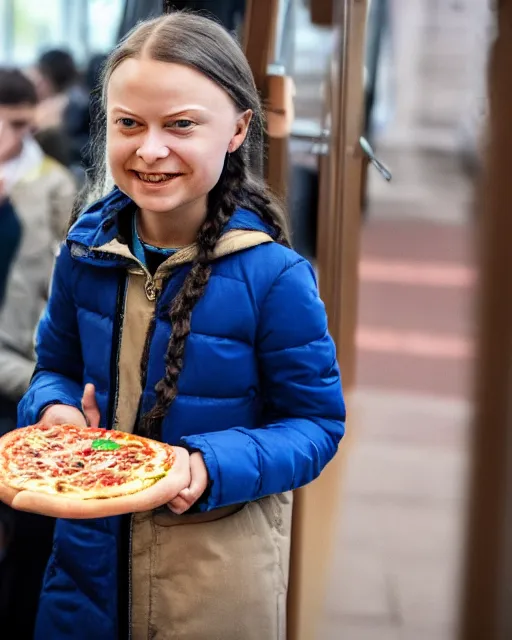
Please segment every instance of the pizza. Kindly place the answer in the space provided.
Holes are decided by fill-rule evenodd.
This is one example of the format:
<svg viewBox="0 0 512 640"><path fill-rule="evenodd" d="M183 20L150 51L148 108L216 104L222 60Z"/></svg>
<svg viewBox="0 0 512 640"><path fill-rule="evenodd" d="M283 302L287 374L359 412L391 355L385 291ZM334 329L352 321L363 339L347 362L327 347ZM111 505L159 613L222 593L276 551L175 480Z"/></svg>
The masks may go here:
<svg viewBox="0 0 512 640"><path fill-rule="evenodd" d="M18 490L28 490L83 500L110 498L136 493L150 486L167 475L172 467L174 459L174 449L169 445L119 431L69 425L35 425L14 431L5 446L0 447L0 475L5 485Z"/></svg>
<svg viewBox="0 0 512 640"><path fill-rule="evenodd" d="M164 443L120 431L71 425L43 425L37 424L12 431L0 438L0 499L14 508L57 517L76 518L102 517L155 509L172 500L183 487L183 480L189 472L187 456L176 456L181 450Z"/></svg>

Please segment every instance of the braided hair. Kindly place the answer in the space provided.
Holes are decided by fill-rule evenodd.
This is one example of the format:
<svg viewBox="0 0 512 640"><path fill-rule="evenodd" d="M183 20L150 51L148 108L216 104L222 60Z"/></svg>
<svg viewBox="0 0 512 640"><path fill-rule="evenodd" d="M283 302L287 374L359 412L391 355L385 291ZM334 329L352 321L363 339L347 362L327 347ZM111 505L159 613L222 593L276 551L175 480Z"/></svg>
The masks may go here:
<svg viewBox="0 0 512 640"><path fill-rule="evenodd" d="M227 223L237 208L242 206L254 211L267 223L276 242L290 246L285 213L281 204L254 171L253 167L259 167L263 153L263 118L260 100L249 65L238 43L220 24L206 17L186 12L176 12L139 24L124 38L110 56L104 68L102 103L104 110L106 99L106 89L113 71L126 59L147 56L154 60L185 65L197 70L221 87L230 97L240 114L250 110L252 117L244 143L235 151L226 155L223 170L217 184L208 195L206 218L197 235L197 255L168 312L172 330L165 356L165 374L155 387L156 403L142 418L140 430L145 435L159 440L162 421L178 393L178 383L184 360L187 339L191 330L191 316L195 306L204 294L212 272L211 263L217 243ZM88 200L96 199L108 190L108 179L104 170L98 173L97 167L105 167L104 153L105 143L98 144L98 134L95 143L95 173L88 191ZM154 316L147 334L141 365L141 378L145 379L150 344L156 320ZM104 124L105 119L98 115L95 122Z"/></svg>
<svg viewBox="0 0 512 640"><path fill-rule="evenodd" d="M209 198L207 217L197 236L198 254L181 288L170 307L169 314L172 332L165 357L165 375L155 386L156 402L150 411L142 417L142 434L159 439L161 423L178 392L178 381L183 365L186 341L191 329L191 317L193 309L204 293L211 274L211 261L215 247L227 222L240 204L250 204L273 229L276 242L290 246L286 229L274 216L272 196L262 188L258 189L256 180L248 181L246 175L247 170L243 152L239 150L227 156L222 176ZM148 333L142 367L147 366L147 358L152 331L151 327Z"/></svg>

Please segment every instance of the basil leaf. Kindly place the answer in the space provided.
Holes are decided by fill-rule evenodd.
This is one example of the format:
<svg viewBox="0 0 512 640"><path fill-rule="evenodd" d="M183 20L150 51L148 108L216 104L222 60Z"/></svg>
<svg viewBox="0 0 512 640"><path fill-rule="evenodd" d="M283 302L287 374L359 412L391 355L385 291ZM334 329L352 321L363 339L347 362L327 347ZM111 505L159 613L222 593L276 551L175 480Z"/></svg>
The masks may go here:
<svg viewBox="0 0 512 640"><path fill-rule="evenodd" d="M98 439L93 441L91 447L96 450L107 450L105 451L113 450L121 449L121 445L111 440L105 439Z"/></svg>

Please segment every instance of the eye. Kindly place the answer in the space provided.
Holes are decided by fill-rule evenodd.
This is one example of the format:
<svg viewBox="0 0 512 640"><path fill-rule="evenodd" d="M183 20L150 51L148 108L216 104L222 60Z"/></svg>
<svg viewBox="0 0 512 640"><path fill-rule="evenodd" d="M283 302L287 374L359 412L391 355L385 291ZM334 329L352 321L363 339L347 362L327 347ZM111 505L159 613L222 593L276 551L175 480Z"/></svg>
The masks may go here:
<svg viewBox="0 0 512 640"><path fill-rule="evenodd" d="M133 119L124 117L125 118L120 118L116 120L116 124L120 124L123 128L129 129L133 129L137 126L137 122Z"/></svg>
<svg viewBox="0 0 512 640"><path fill-rule="evenodd" d="M173 128L177 129L181 131L185 131L189 130L195 126L195 124L193 121L186 119L179 119L170 124L169 126Z"/></svg>

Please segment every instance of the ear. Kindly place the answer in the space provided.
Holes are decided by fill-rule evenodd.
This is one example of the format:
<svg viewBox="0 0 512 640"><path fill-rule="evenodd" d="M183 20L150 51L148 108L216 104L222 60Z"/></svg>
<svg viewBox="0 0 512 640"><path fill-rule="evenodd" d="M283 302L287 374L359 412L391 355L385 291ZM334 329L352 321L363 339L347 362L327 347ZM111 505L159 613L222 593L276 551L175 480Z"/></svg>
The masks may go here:
<svg viewBox="0 0 512 640"><path fill-rule="evenodd" d="M250 109L240 115L236 123L236 127L234 136L232 137L228 146L228 153L232 153L238 149L242 145L245 140L252 117L253 113Z"/></svg>

